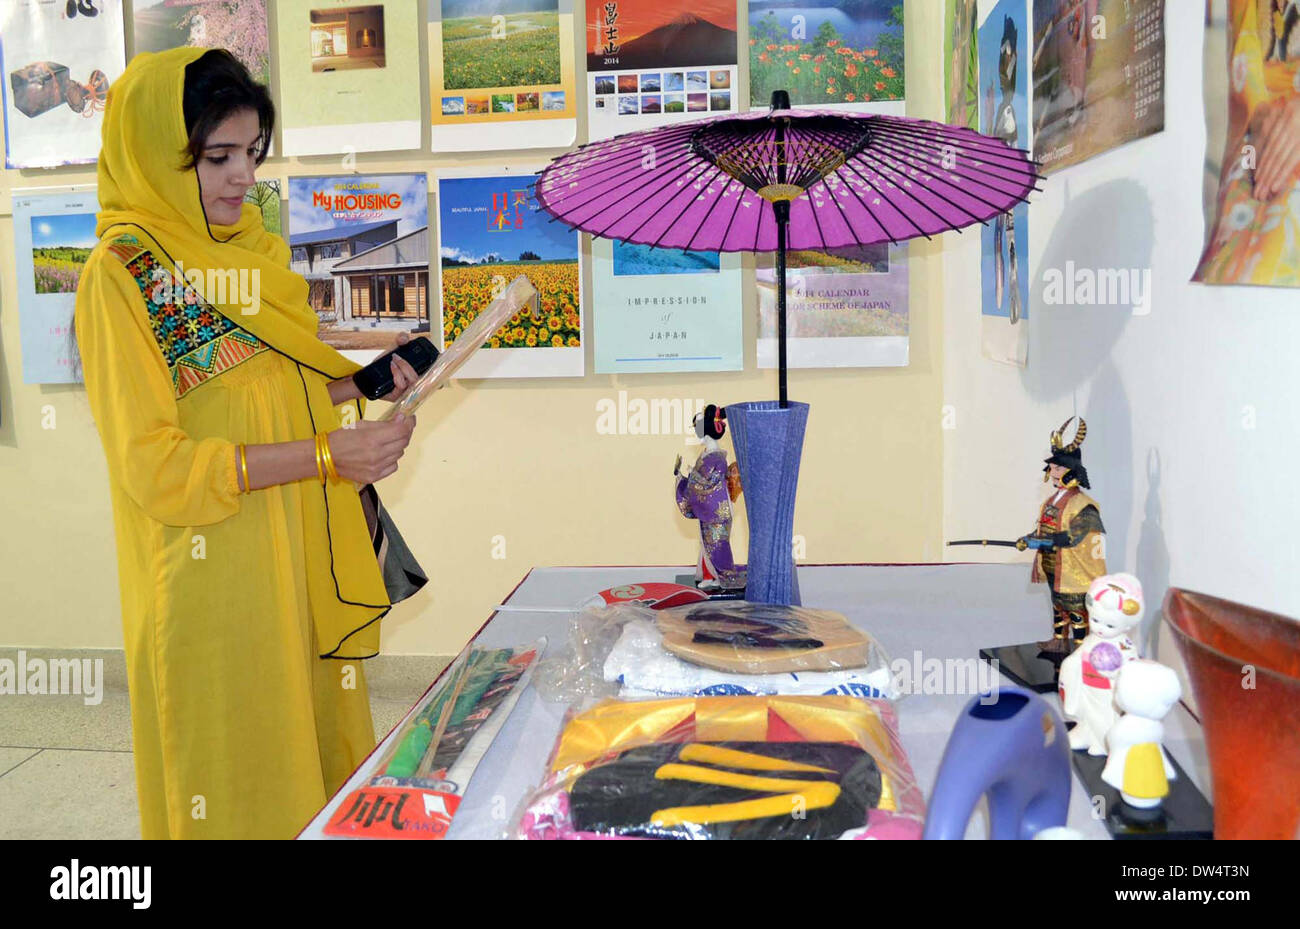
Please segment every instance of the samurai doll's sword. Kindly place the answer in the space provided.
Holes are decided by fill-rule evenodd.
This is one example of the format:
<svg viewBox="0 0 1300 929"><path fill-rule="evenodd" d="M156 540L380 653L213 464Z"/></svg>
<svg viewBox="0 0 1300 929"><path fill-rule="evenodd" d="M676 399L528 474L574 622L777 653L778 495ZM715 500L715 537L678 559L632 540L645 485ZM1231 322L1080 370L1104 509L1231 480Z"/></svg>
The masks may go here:
<svg viewBox="0 0 1300 929"><path fill-rule="evenodd" d="M949 546L989 546L1018 548L1018 540L961 540L945 543ZM1047 539L1030 537L1025 540L1028 549L1045 549L1053 547L1053 540Z"/></svg>

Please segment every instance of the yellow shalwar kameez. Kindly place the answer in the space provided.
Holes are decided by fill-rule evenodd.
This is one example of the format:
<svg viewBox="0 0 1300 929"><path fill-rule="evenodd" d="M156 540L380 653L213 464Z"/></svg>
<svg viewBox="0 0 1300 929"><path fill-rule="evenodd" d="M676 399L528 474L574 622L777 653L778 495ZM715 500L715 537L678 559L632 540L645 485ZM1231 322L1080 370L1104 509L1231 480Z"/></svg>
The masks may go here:
<svg viewBox="0 0 1300 929"><path fill-rule="evenodd" d="M107 457L115 522L138 797L144 838L293 837L375 746L362 662L377 653L379 620L390 607L354 486L309 479L240 494L236 479L236 445L297 441L341 426L340 408L332 407L326 384L358 368L318 340L302 277L290 273L284 240L263 232L253 206L235 227L208 226L195 173L176 167L185 138L181 101L184 67L205 49L136 56L109 94L100 164L99 243L83 268L75 318L87 392ZM182 269L258 268L263 292L254 314L201 297L206 280L183 281Z"/></svg>

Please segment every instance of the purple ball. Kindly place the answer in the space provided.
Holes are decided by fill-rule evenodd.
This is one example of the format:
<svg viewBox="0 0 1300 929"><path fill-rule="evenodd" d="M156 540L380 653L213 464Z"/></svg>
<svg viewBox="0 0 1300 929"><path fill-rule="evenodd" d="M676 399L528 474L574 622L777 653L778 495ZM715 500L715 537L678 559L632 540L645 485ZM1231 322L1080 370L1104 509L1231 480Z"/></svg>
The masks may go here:
<svg viewBox="0 0 1300 929"><path fill-rule="evenodd" d="M1098 671L1115 671L1122 665L1122 656L1119 648L1112 644L1104 642L1092 647L1089 653L1089 660Z"/></svg>

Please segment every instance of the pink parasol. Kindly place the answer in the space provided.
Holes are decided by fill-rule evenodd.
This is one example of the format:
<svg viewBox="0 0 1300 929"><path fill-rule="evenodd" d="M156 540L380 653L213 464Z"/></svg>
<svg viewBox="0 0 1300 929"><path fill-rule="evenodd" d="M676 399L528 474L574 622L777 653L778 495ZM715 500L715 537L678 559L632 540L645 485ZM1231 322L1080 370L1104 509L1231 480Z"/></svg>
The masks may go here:
<svg viewBox="0 0 1300 929"><path fill-rule="evenodd" d="M1024 200L1040 176L1026 152L969 129L902 117L791 109L785 92L776 91L770 110L726 115L637 132L586 145L555 159L541 174L535 186L539 205L568 226L600 237L667 248L727 252L777 251L780 400L786 406L785 317L785 255L788 250L825 250L926 237L990 220Z"/></svg>

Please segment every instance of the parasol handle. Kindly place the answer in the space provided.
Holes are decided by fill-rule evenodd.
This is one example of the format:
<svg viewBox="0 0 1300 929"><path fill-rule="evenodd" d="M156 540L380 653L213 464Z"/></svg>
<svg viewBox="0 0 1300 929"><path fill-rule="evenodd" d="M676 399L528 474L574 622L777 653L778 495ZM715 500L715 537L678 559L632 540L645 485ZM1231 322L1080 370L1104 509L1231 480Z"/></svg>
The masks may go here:
<svg viewBox="0 0 1300 929"><path fill-rule="evenodd" d="M790 209L789 200L778 200L772 203L777 224L777 254L776 258L777 298L779 405L782 410L788 408L787 371L787 341L786 266L787 237ZM784 185L787 180L785 141L786 119L777 119L774 126L777 152L777 182ZM788 110L790 106L788 93L783 90L774 90L771 97L771 110Z"/></svg>

